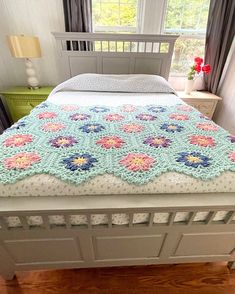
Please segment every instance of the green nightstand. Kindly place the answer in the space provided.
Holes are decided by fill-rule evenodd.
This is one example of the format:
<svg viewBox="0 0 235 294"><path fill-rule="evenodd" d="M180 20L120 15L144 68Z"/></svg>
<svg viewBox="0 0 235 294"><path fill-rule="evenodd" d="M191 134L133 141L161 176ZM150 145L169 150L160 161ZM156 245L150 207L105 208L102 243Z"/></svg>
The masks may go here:
<svg viewBox="0 0 235 294"><path fill-rule="evenodd" d="M4 96L6 102L10 112L12 118L15 123L17 121L24 116L28 115L31 110L36 106L45 100L53 89L53 87L42 87L39 89L33 90L29 89L26 87L16 87L1 91L0 90L0 94Z"/></svg>

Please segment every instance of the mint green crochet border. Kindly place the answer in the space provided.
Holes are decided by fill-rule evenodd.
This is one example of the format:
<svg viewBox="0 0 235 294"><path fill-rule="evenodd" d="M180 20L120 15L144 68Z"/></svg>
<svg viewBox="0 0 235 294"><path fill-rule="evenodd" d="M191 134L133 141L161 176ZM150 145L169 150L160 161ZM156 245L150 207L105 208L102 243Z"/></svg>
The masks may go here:
<svg viewBox="0 0 235 294"><path fill-rule="evenodd" d="M228 137L230 134L221 128L217 132L209 131L204 131L195 127L196 123L203 122L214 123L209 120L200 117L200 113L196 110L189 112L177 110L178 105L169 107L163 106L168 111L156 113L149 111L147 106L137 107L137 111L131 113L123 112L121 107L108 107L111 111L103 113L95 113L89 110L93 107L81 107L77 110L69 111L62 111L61 106L50 103L45 103L49 106L45 108L35 108L30 115L20 120L25 122L26 126L18 130L7 130L4 134L0 136L0 182L4 184L13 183L32 175L39 174L47 174L52 175L64 181L78 185L98 175L108 174L112 174L130 183L138 185L142 185L151 181L156 177L167 172L176 172L185 174L203 180L209 180L215 178L225 171L235 171L235 164L228 158L228 154L235 150L235 143L231 143ZM152 168L145 172L133 172L128 170L123 166L119 162L122 157L132 152L146 154L154 158L156 161ZM31 167L25 170L6 170L3 164L4 159L10 157L19 152L25 152L37 152L41 157L41 161L32 165ZM73 155L75 153L89 153L99 161L89 171L71 171L64 166L63 159ZM192 152L195 151L211 158L211 165L208 167L193 168L176 161L179 152ZM102 137L108 135L115 135L120 137L127 143L121 148L112 149L108 150L98 146L95 142ZM34 141L22 147L5 147L3 143L5 139L15 134L32 134ZM73 136L78 140L78 144L72 147L55 149L48 144L48 141L60 135ZM150 135L164 136L172 140L171 146L167 148L156 148L143 144L144 139ZM216 147L200 147L189 143L187 138L191 135L205 135L213 137L216 143ZM78 127L90 122L102 124L106 129L98 133L92 134L83 133ZM129 122L134 122L142 125L146 128L141 133L126 133L120 130L120 126ZM66 125L66 128L58 132L44 132L40 127L49 121L62 123ZM170 133L160 129L160 126L164 123L175 123L184 127L184 131L177 133ZM102 117L110 113L117 113L125 116L125 120L120 122L107 122ZM75 113L85 113L91 115L90 121L73 121L68 117ZM134 117L141 113L146 113L158 116L156 121L141 121ZM58 116L54 119L46 119L38 120L37 115L46 111L56 112ZM179 113L188 115L191 119L187 121L182 121L169 119L170 113Z"/></svg>

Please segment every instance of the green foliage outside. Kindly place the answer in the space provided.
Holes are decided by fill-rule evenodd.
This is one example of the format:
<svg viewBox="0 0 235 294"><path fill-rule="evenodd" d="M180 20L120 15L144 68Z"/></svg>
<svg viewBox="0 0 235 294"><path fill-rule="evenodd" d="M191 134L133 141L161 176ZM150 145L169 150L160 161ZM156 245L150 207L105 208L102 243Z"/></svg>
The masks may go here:
<svg viewBox="0 0 235 294"><path fill-rule="evenodd" d="M188 35L193 35L197 34L204 36L206 28L209 4L210 0L168 0L167 11L165 21L165 25L163 29L163 33L170 33L183 35L184 38L178 39L175 45L175 49L172 66L171 73L176 74L182 74L186 75L189 68L193 62L193 57L198 56L203 57L204 53L204 38L199 39L191 38L185 38ZM136 32L137 28L138 2L143 0L93 0L93 23L97 26L102 26L117 27L117 30L112 30L116 32ZM126 31L122 29L126 26Z"/></svg>

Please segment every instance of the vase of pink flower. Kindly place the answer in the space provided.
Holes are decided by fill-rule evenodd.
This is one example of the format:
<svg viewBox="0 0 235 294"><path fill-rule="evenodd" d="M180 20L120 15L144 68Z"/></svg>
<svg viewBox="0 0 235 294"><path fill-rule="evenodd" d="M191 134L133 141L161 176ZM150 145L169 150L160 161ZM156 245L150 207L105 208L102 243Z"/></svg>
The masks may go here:
<svg viewBox="0 0 235 294"><path fill-rule="evenodd" d="M204 73L205 74L209 74L211 70L211 66L208 64L203 64L203 59L199 57L195 57L194 60L194 64L195 65L191 66L190 70L187 75L187 80L185 86L185 92L186 94L190 94L192 92L195 80Z"/></svg>

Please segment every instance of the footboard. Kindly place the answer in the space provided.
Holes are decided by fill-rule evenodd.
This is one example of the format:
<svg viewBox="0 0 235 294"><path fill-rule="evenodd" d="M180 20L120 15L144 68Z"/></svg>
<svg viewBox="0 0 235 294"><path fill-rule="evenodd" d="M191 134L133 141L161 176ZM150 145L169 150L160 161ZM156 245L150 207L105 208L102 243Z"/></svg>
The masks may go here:
<svg viewBox="0 0 235 294"><path fill-rule="evenodd" d="M65 197L57 198L49 197L33 198L28 197L1 199L0 224L0 274L7 279L13 278L15 271L56 268L72 268L135 265L212 261L231 261L235 260L233 253L235 246L235 194L196 195L167 195L145 196L125 196ZM120 225L114 224L114 218L118 215L125 215L125 224ZM98 225L93 222L95 216L102 216L103 223ZM142 223L136 222L136 214L144 216ZM76 215L85 221L78 223L73 221ZM35 216L38 220L37 224L31 222Z"/></svg>

